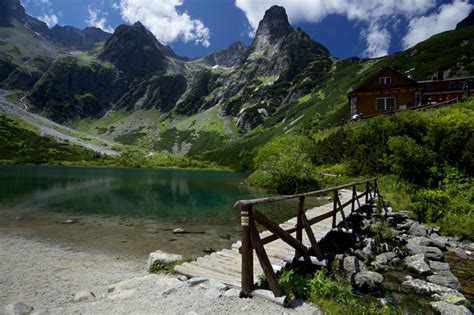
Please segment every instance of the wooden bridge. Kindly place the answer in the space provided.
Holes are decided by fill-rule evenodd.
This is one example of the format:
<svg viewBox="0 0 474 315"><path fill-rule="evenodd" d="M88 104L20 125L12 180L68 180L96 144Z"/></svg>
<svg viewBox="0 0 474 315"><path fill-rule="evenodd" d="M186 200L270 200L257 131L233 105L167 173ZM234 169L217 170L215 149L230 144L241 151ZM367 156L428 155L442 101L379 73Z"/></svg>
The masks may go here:
<svg viewBox="0 0 474 315"><path fill-rule="evenodd" d="M241 241L233 244L231 249L225 249L199 258L195 261L183 264L175 267L175 272L191 277L200 276L216 280L233 287L239 288L243 296L251 296L254 285L263 273L275 297L283 296L277 281L276 273L288 264L298 260L308 260L315 264L325 264L324 257L319 248L318 244L332 229L341 224L347 228L346 217L363 205L380 196L376 177L365 181L357 182L322 190L307 193L285 196L238 201L234 207L241 209ZM279 225L273 222L256 209L261 205L280 202L292 199L298 200L298 207L295 212L297 216ZM305 209L305 201L306 197L328 196L332 197L332 202L315 208ZM268 230L258 234L256 224L260 224Z"/></svg>

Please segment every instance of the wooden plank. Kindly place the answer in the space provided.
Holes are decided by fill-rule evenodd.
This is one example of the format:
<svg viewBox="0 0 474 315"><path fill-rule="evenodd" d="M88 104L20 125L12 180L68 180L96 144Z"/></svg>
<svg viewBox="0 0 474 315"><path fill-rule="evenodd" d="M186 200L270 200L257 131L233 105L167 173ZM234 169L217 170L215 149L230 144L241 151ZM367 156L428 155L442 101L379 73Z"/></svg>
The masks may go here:
<svg viewBox="0 0 474 315"><path fill-rule="evenodd" d="M277 235L285 242L296 249L304 253L308 253L308 249L300 242L293 237L286 231L281 228L276 224L259 212L255 210L253 214L253 218L272 232Z"/></svg>

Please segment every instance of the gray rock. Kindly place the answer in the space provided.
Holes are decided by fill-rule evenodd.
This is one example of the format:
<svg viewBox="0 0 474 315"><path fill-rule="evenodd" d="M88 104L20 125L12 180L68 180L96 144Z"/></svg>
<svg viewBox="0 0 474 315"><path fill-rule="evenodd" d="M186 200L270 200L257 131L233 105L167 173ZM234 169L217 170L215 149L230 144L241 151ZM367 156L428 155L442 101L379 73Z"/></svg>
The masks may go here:
<svg viewBox="0 0 474 315"><path fill-rule="evenodd" d="M95 295L93 292L89 291L80 291L76 293L73 300L76 303L81 302L94 300L95 299Z"/></svg>
<svg viewBox="0 0 474 315"><path fill-rule="evenodd" d="M451 288L446 287L428 282L420 279L415 279L409 280L403 282L401 286L402 290L407 293L413 293L422 295L426 295L430 296L434 294L451 293L456 293L457 291Z"/></svg>
<svg viewBox="0 0 474 315"><path fill-rule="evenodd" d="M368 259L380 253L381 251L381 245L379 241L370 238L365 240L365 246L362 250L361 253L364 257L364 259Z"/></svg>
<svg viewBox="0 0 474 315"><path fill-rule="evenodd" d="M227 285L224 284L218 281L211 279L209 282L210 287L219 290L224 291L228 289Z"/></svg>
<svg viewBox="0 0 474 315"><path fill-rule="evenodd" d="M398 224L396 225L396 229L399 230L404 231L408 231L414 222L415 221L409 220L406 221L408 222Z"/></svg>
<svg viewBox="0 0 474 315"><path fill-rule="evenodd" d="M80 222L76 219L69 219L62 222L64 224L74 224Z"/></svg>
<svg viewBox="0 0 474 315"><path fill-rule="evenodd" d="M410 227L408 230L408 234L415 236L426 236L427 234L427 228L423 225L420 224L416 222L414 222Z"/></svg>
<svg viewBox="0 0 474 315"><path fill-rule="evenodd" d="M384 265L388 264L391 261L397 257L397 255L393 252L387 252L385 253L384 253L377 255L375 259L377 263Z"/></svg>
<svg viewBox="0 0 474 315"><path fill-rule="evenodd" d="M414 215L412 211L405 210L401 210L397 212L397 214L408 219L409 218L414 217Z"/></svg>
<svg viewBox="0 0 474 315"><path fill-rule="evenodd" d="M418 255L409 256L405 258L404 262L408 270L415 273L422 275L427 275L432 274L432 272L427 259L426 259L424 254L416 254Z"/></svg>
<svg viewBox="0 0 474 315"><path fill-rule="evenodd" d="M450 304L457 305L463 305L469 308L471 306L469 302L466 298L465 296L458 292L456 293L452 293L434 294L432 297L433 299L446 302Z"/></svg>
<svg viewBox="0 0 474 315"><path fill-rule="evenodd" d="M5 314L8 315L24 315L31 314L34 308L26 304L20 302L16 302L8 305L5 308Z"/></svg>
<svg viewBox="0 0 474 315"><path fill-rule="evenodd" d="M175 285L175 286L171 286L164 289L161 293L162 296L167 296L175 292L180 288L183 286Z"/></svg>
<svg viewBox="0 0 474 315"><path fill-rule="evenodd" d="M448 263L441 262L437 261L429 261L430 268L435 272L439 272L437 273L444 271L450 271L450 267Z"/></svg>
<svg viewBox="0 0 474 315"><path fill-rule="evenodd" d="M180 255L176 254L171 254L164 252L160 250L157 250L157 251L150 253L149 256L147 263L147 270L150 271L151 267L156 263L160 263L167 264L175 262L183 259L184 258Z"/></svg>
<svg viewBox="0 0 474 315"><path fill-rule="evenodd" d="M442 250L446 250L446 249L448 245L447 240L446 242L444 238L437 236L431 236L430 239L430 246L434 246Z"/></svg>
<svg viewBox="0 0 474 315"><path fill-rule="evenodd" d="M346 273L351 274L355 272L363 271L367 270L367 266L355 256L346 256L348 257L344 257L343 264L343 268Z"/></svg>
<svg viewBox="0 0 474 315"><path fill-rule="evenodd" d="M469 257L464 250L463 250L459 248L451 248L447 249L451 252L453 252L457 256L463 259L468 259Z"/></svg>
<svg viewBox="0 0 474 315"><path fill-rule="evenodd" d="M426 246L421 246L409 241L406 247L410 255L415 255L420 253L424 254L426 258L433 260L440 260L443 258L443 254L440 249L436 247Z"/></svg>
<svg viewBox="0 0 474 315"><path fill-rule="evenodd" d="M174 234L181 234L185 233L185 230L181 228L175 228L173 231Z"/></svg>
<svg viewBox="0 0 474 315"><path fill-rule="evenodd" d="M462 288L460 283L458 279L451 273L450 274L438 275L432 275L427 277L427 280L432 283L447 287L452 288L459 291Z"/></svg>
<svg viewBox="0 0 474 315"><path fill-rule="evenodd" d="M235 297L240 297L240 291L237 289L233 288L228 290L224 293L224 297L230 298Z"/></svg>
<svg viewBox="0 0 474 315"><path fill-rule="evenodd" d="M187 281L188 285L192 287L193 286L195 286L205 282L210 281L206 278L202 277L194 277L188 280Z"/></svg>
<svg viewBox="0 0 474 315"><path fill-rule="evenodd" d="M382 275L378 273L370 271L363 271L356 273L353 279L354 284L356 288L363 292L372 292L377 290L380 286L383 283L384 279Z"/></svg>
<svg viewBox="0 0 474 315"><path fill-rule="evenodd" d="M464 306L460 305L455 305L448 303L444 301L439 301L435 302L430 302L430 304L435 311L442 315L461 315L465 314L469 315L473 314Z"/></svg>
<svg viewBox="0 0 474 315"><path fill-rule="evenodd" d="M178 280L183 281L187 281L188 279L188 277L184 275L180 275L176 278L178 278Z"/></svg>
<svg viewBox="0 0 474 315"><path fill-rule="evenodd" d="M216 288L212 287L205 293L205 297L209 299L216 299L221 297L222 296L222 292Z"/></svg>

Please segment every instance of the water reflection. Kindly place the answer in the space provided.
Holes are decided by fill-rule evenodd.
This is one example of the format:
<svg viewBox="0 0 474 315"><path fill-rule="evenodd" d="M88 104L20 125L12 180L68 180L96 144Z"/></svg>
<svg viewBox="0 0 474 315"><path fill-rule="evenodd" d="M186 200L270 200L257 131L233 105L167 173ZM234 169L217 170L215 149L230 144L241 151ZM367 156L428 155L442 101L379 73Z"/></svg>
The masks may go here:
<svg viewBox="0 0 474 315"><path fill-rule="evenodd" d="M167 218L185 218L195 220L205 217L238 216L237 211L232 207L236 200L261 196L262 192L251 191L241 183L245 178L245 174L225 172L203 171L168 170L112 169L37 166L0 166L0 209L27 211L37 211L105 214L125 216L141 216Z"/></svg>

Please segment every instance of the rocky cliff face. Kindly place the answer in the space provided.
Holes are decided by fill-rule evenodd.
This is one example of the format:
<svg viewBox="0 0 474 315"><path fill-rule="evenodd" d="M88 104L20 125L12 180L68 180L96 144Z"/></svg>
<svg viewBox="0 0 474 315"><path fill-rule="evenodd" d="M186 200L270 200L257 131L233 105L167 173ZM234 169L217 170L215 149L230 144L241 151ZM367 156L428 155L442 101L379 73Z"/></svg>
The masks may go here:
<svg viewBox="0 0 474 315"><path fill-rule="evenodd" d="M141 77L165 73L167 68L165 56L168 51L165 46L161 45L151 33L139 21L132 26L126 25L122 25L117 28L114 33L107 41L102 51L99 55L99 59L111 62L118 69L126 75L133 77Z"/></svg>
<svg viewBox="0 0 474 315"><path fill-rule="evenodd" d="M247 50L248 47L241 42L237 42L222 50L204 57L203 58L204 62L211 67L215 66L226 67L233 67L238 65L243 55Z"/></svg>
<svg viewBox="0 0 474 315"><path fill-rule="evenodd" d="M112 35L105 32L98 28L93 27L89 27L82 30L76 28L71 26L65 26L55 25L47 34L47 38L59 45L73 49L84 50L88 49L94 44L98 42L105 41Z"/></svg>
<svg viewBox="0 0 474 315"><path fill-rule="evenodd" d="M53 64L50 68L36 84L32 90L29 98L33 105L35 110L46 115L56 121L60 122L91 117L99 117L110 107L112 102L117 100L118 96L124 93L125 85L114 69L106 67L96 62L85 64L80 60L74 57L68 57L59 60Z"/></svg>

